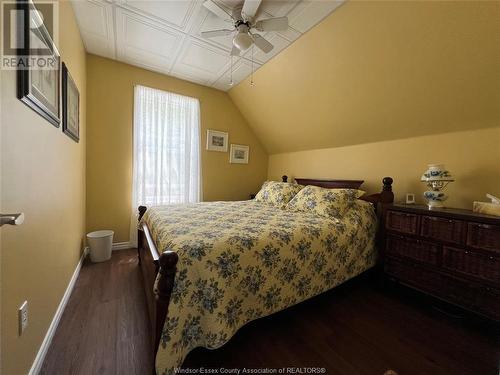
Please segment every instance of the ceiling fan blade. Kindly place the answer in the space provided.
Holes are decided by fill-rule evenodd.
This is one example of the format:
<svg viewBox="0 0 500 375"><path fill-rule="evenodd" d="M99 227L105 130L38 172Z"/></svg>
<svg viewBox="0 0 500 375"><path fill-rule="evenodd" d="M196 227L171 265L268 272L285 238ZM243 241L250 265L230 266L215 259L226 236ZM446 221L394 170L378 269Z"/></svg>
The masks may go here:
<svg viewBox="0 0 500 375"><path fill-rule="evenodd" d="M201 36L207 38L211 38L216 37L229 35L233 33L234 31L235 30L225 29L221 29L219 30L207 31L201 32Z"/></svg>
<svg viewBox="0 0 500 375"><path fill-rule="evenodd" d="M252 35L255 45L265 53L267 53L271 51L274 47L272 44L260 35L258 34L252 34Z"/></svg>
<svg viewBox="0 0 500 375"><path fill-rule="evenodd" d="M232 19L232 15L221 6L212 0L208 0L203 3L204 7L219 17L223 19L228 19L228 17Z"/></svg>
<svg viewBox="0 0 500 375"><path fill-rule="evenodd" d="M284 31L288 29L288 18L286 17L279 17L277 18L273 18L261 20L256 23L254 27L256 29L260 31Z"/></svg>
<svg viewBox="0 0 500 375"><path fill-rule="evenodd" d="M236 6L232 11L232 16L234 20L240 20L242 19L242 15L241 12L242 10L242 6Z"/></svg>
<svg viewBox="0 0 500 375"><path fill-rule="evenodd" d="M233 56L239 56L240 52L240 51L237 47L233 45L230 55Z"/></svg>
<svg viewBox="0 0 500 375"><path fill-rule="evenodd" d="M249 20L254 18L256 14L262 0L245 0L243 7L241 11L243 17L245 21Z"/></svg>

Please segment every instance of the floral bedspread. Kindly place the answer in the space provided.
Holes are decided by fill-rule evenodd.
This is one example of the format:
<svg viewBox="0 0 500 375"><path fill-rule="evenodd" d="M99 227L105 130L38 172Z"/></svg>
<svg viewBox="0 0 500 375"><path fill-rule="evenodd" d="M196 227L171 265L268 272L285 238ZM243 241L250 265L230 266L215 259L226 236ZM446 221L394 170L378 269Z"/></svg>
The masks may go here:
<svg viewBox="0 0 500 375"><path fill-rule="evenodd" d="M310 213L286 211L264 203L252 201L215 202L154 207L148 209L143 219L147 224L159 252L168 248L177 252L179 259L174 287L156 361L157 373L170 375L180 366L188 352L198 346L214 349L226 343L240 327L252 320L271 314L328 290L372 267L375 263L374 241L376 229L376 219L373 208L369 203L360 201L340 220L330 219Z"/></svg>

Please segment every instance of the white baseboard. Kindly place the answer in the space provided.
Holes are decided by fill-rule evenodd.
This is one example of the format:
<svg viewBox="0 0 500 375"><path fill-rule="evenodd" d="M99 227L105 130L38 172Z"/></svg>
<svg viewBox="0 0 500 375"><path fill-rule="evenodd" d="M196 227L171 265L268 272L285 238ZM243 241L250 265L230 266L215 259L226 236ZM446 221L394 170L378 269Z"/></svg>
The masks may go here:
<svg viewBox="0 0 500 375"><path fill-rule="evenodd" d="M73 290L75 284L80 272L83 262L89 251L89 247L85 247L84 251L76 268L72 276L65 292L57 309L38 352L30 370L28 375L37 375L41 369L46 355L63 313Z"/></svg>
<svg viewBox="0 0 500 375"><path fill-rule="evenodd" d="M135 248L134 247L130 242L115 242L117 243L113 243L112 248L113 251L120 250Z"/></svg>

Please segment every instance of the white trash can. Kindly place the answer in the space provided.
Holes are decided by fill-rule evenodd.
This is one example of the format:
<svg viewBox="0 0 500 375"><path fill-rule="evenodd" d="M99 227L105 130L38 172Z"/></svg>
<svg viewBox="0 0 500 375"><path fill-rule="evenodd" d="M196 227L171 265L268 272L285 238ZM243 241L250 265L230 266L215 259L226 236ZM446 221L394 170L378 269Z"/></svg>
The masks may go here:
<svg viewBox="0 0 500 375"><path fill-rule="evenodd" d="M102 262L110 259L111 257L113 239L114 231L110 230L101 230L99 231L95 231L87 234L87 240L90 247L90 257L92 262Z"/></svg>

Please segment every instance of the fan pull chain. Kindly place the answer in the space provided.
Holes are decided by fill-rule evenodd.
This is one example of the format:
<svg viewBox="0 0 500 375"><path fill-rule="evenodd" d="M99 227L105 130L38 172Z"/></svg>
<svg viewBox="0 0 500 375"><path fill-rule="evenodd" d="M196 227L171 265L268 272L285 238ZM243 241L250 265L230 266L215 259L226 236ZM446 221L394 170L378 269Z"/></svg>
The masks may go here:
<svg viewBox="0 0 500 375"><path fill-rule="evenodd" d="M253 86L254 86L253 76L254 72L254 63L253 59L254 47L252 44L251 51L251 80L250 85Z"/></svg>
<svg viewBox="0 0 500 375"><path fill-rule="evenodd" d="M233 81L233 57L231 54L230 60L231 58L230 65L230 80L229 85L232 86L233 86L234 82Z"/></svg>

